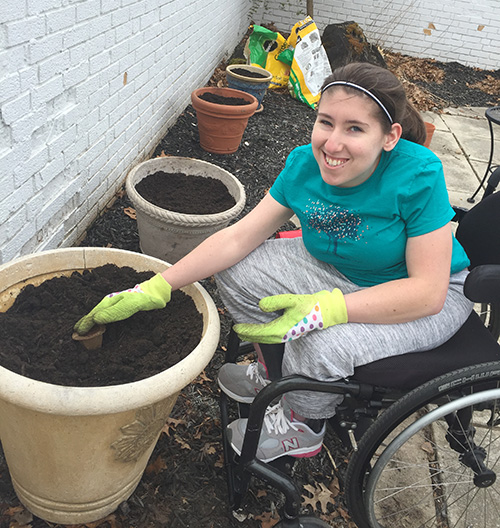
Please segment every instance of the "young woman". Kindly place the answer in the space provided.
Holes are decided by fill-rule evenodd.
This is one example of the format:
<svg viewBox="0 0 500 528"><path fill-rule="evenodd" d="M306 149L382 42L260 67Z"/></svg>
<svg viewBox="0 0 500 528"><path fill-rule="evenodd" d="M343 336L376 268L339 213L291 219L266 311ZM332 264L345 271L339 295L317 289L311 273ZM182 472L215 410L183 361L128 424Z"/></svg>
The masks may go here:
<svg viewBox="0 0 500 528"><path fill-rule="evenodd" d="M164 307L174 289L215 274L221 296L236 323L235 330L243 340L254 342L261 362L248 366L227 364L221 368L218 379L221 389L238 401L251 402L257 392L277 375L300 374L320 380L333 380L352 375L354 367L386 357L434 348L449 339L465 321L473 308L462 292L469 260L451 232L450 221L454 215L448 199L441 162L431 151L418 144L426 137L422 119L408 102L401 84L390 71L365 63L353 63L338 69L325 81L310 144L293 150L271 190L255 209L237 223L213 235L175 265L129 292L121 292L105 299L76 325L77 332L86 333L94 323L106 323L128 317L135 311ZM339 396L299 391L291 393L267 411L257 456L266 462L284 455L311 456L320 450L325 429L324 420L334 415ZM302 226L302 238L268 240L295 212ZM232 447L240 453L247 421L242 418L229 425Z"/></svg>

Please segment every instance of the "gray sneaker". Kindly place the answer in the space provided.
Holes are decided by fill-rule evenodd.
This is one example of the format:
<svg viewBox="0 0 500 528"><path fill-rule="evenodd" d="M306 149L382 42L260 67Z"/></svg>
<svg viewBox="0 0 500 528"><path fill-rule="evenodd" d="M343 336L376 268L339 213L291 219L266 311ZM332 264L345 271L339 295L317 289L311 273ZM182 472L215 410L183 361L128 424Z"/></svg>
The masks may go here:
<svg viewBox="0 0 500 528"><path fill-rule="evenodd" d="M256 455L262 462L269 462L285 455L289 455L297 457L310 457L316 455L321 449L326 427L326 422L320 432L316 433L305 424L292 419L292 413L283 399L275 405L267 409ZM247 424L247 419L239 419L228 425L228 435L232 448L240 456Z"/></svg>
<svg viewBox="0 0 500 528"><path fill-rule="evenodd" d="M235 401L248 404L252 403L257 393L263 388L271 382L266 377L266 371L264 366L258 362L254 362L247 365L228 363L224 364L219 371L218 376L218 384L222 391Z"/></svg>

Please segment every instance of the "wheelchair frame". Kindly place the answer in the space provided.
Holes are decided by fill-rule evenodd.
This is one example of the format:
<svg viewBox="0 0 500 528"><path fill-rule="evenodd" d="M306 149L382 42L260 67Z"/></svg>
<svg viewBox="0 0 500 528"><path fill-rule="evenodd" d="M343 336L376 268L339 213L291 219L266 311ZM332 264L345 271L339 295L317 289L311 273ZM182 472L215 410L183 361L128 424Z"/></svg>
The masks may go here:
<svg viewBox="0 0 500 528"><path fill-rule="evenodd" d="M469 396L493 398L494 412L500 416L500 361L495 361L456 370L433 379L409 392L401 391L346 379L333 382L323 382L301 376L288 376L272 382L260 391L251 405L238 404L244 413L248 409L247 429L240 457L233 451L226 436L223 440L230 504L233 510L239 509L253 477L264 481L279 490L285 497L281 521L277 526L281 528L302 528L329 527L326 523L315 517L301 515L301 494L289 473L294 457L283 457L271 463L264 463L256 458L259 437L267 407L277 398L292 390L306 390L342 394L346 396L344 403L339 406L333 421L336 430L343 429L348 433L343 440L348 439L353 450L346 472L345 493L350 513L359 528L382 528L374 516L374 486L370 471L375 452L383 446L386 455L396 448L388 439L397 432L402 434L403 442L413 435L409 426L398 429L411 414L423 412L425 406L431 405L437 409L452 402L456 409L448 411L446 407L437 419L453 415L459 422L458 431L466 433L469 429L470 419L462 422L457 409L470 409ZM476 479L488 479L493 471L482 461L476 463L474 438L466 438L464 452L470 452L469 469ZM249 351L248 344L239 345L237 336L232 332L226 355L228 362ZM220 401L223 431L228 425L228 397L222 392ZM457 459L464 454L455 450ZM387 526L404 526L398 522ZM417 418L422 421L417 426L424 420L426 416ZM491 388L496 392L491 397ZM495 406L498 398L499 407Z"/></svg>

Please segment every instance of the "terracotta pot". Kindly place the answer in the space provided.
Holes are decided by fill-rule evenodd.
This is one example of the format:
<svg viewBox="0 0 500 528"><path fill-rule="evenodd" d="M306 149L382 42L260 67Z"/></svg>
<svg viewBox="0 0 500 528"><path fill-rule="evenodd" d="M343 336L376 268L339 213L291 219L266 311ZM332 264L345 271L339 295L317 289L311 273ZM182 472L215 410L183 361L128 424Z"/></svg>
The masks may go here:
<svg viewBox="0 0 500 528"><path fill-rule="evenodd" d="M427 136L426 137L426 141L424 142L424 146L428 148L430 148L430 144L436 127L434 124L428 122L424 122L426 129Z"/></svg>
<svg viewBox="0 0 500 528"><path fill-rule="evenodd" d="M200 160L189 158L169 156L156 158L142 162L129 173L126 180L126 186L127 194L133 204L136 211L139 236L141 249L144 253L161 259L171 264L175 263L212 234L225 227L240 214L244 207L246 200L246 196L244 188L237 178L227 171L213 164ZM223 212L211 214L185 214L161 208L144 199L134 187L147 176L160 171L214 178L220 180L225 186L236 202L233 207ZM167 178L164 185L168 185Z"/></svg>
<svg viewBox="0 0 500 528"><path fill-rule="evenodd" d="M221 154L228 154L236 152L240 144L249 119L255 112L259 103L254 96L246 92L229 88L205 87L193 91L191 95L192 104L196 112L201 146L205 151ZM233 105L217 104L205 101L199 96L208 92L224 97L241 98L246 100L251 104L243 105Z"/></svg>
<svg viewBox="0 0 500 528"><path fill-rule="evenodd" d="M154 376L132 383L99 387L76 387L55 385L30 379L0 367L0 437L14 488L21 502L35 515L52 523L81 524L101 519L113 511L133 493L142 476L149 458L180 391L201 373L212 357L218 344L220 324L217 309L207 292L197 283L183 289L192 299L203 316L204 330L198 346L179 363ZM43 252L16 259L0 267L0 310L7 310L26 283L37 285L55 276L69 275L75 270L89 269L111 263L120 266L130 266L139 271L163 271L167 265L160 260L134 252L101 248L72 248Z"/></svg>
<svg viewBox="0 0 500 528"><path fill-rule="evenodd" d="M250 65L234 64L226 67L226 77L229 88L237 89L251 94L257 98L259 105L256 112L261 112L263 109L262 102L273 77L272 73L260 67ZM255 77L246 75L241 71L246 71L252 73L260 74L263 77Z"/></svg>

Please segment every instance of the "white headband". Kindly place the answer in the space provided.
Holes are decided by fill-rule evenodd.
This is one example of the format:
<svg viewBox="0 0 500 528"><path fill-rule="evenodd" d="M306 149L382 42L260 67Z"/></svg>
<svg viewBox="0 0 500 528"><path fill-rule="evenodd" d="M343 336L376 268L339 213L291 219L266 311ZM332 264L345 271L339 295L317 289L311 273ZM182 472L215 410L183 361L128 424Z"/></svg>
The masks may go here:
<svg viewBox="0 0 500 528"><path fill-rule="evenodd" d="M346 81L336 81L329 83L322 89L321 93L323 93L329 88L333 86L337 86L339 85L344 86L348 86L358 90L364 93L369 96L372 100L378 104L378 105L384 112L388 118L391 125L394 123L393 119L387 109L379 99L371 92L363 87L353 83Z"/></svg>

